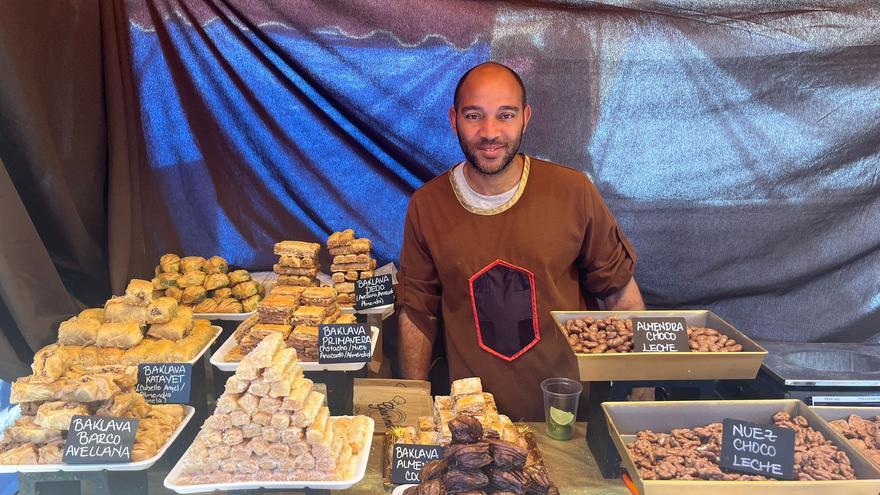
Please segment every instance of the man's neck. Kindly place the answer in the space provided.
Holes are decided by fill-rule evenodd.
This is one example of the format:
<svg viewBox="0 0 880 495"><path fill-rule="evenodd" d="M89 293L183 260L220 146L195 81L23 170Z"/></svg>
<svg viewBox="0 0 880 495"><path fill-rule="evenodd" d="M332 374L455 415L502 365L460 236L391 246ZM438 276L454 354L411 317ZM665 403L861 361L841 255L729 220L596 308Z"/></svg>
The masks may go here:
<svg viewBox="0 0 880 495"><path fill-rule="evenodd" d="M487 196L492 196L504 193L515 187L521 179L524 166L524 160L522 154L517 154L507 168L503 171L497 174L491 175L483 174L467 161L464 162L464 177L471 189L479 194Z"/></svg>

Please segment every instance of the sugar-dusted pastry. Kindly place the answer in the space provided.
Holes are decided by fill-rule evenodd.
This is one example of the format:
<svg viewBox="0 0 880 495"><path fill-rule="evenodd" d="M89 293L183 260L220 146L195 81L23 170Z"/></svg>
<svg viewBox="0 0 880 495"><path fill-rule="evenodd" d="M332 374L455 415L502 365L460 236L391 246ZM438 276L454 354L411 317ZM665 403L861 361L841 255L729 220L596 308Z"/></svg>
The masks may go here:
<svg viewBox="0 0 880 495"><path fill-rule="evenodd" d="M328 432L329 417L330 419L329 410L327 407L322 406L312 422L306 429L306 439L307 443L312 444L323 443L329 441L332 434L324 434L332 432L332 426Z"/></svg>
<svg viewBox="0 0 880 495"><path fill-rule="evenodd" d="M292 420L292 425L299 427L307 427L313 422L324 402L324 395L313 390L308 395L301 409L297 410L294 414Z"/></svg>
<svg viewBox="0 0 880 495"><path fill-rule="evenodd" d="M252 367L262 369L271 366L275 359L276 354L284 347L284 339L280 333L271 333L265 337L255 349L244 358L239 367Z"/></svg>
<svg viewBox="0 0 880 495"><path fill-rule="evenodd" d="M58 336L58 343L65 345L76 345L85 346L94 344L97 336L98 329L103 322L96 319L80 317L73 317L61 323L59 327Z"/></svg>
<svg viewBox="0 0 880 495"><path fill-rule="evenodd" d="M300 378L295 386L291 390L290 395L283 400L279 410L292 411L297 411L303 408L306 400L313 390L313 381L307 378Z"/></svg>
<svg viewBox="0 0 880 495"><path fill-rule="evenodd" d="M147 306L151 301L153 289L153 285L150 281L138 279L132 279L129 283L126 289L124 298L126 303L138 306Z"/></svg>
<svg viewBox="0 0 880 495"><path fill-rule="evenodd" d="M291 256L316 258L320 249L320 244L298 241L282 241L275 244L274 249L274 254Z"/></svg>
<svg viewBox="0 0 880 495"><path fill-rule="evenodd" d="M293 373L292 367L296 365L297 358L297 354L295 350L291 348L284 348L275 354L270 365L263 370L263 378L268 382L273 382L281 380L286 376L290 377Z"/></svg>
<svg viewBox="0 0 880 495"><path fill-rule="evenodd" d="M208 290L212 290L228 286L229 284L229 278L227 274L218 272L206 276L203 286Z"/></svg>
<svg viewBox="0 0 880 495"><path fill-rule="evenodd" d="M181 260L178 255L169 253L161 256L159 262L159 266L162 272L171 273L175 273L180 272L181 266Z"/></svg>
<svg viewBox="0 0 880 495"><path fill-rule="evenodd" d="M204 257L200 256L188 256L180 259L180 271L184 273L200 271L204 272L204 266L206 261Z"/></svg>
<svg viewBox="0 0 880 495"><path fill-rule="evenodd" d="M451 396L455 397L455 396L471 394L482 394L483 391L480 377L471 377L452 381L451 386Z"/></svg>
<svg viewBox="0 0 880 495"><path fill-rule="evenodd" d="M328 306L334 303L337 295L335 290L330 287L312 287L304 290L301 295L301 304L305 306Z"/></svg>
<svg viewBox="0 0 880 495"><path fill-rule="evenodd" d="M179 340L185 337L192 327L192 320L188 320L184 318L175 317L166 323L157 323L150 325L146 335L160 339L167 339L175 341Z"/></svg>

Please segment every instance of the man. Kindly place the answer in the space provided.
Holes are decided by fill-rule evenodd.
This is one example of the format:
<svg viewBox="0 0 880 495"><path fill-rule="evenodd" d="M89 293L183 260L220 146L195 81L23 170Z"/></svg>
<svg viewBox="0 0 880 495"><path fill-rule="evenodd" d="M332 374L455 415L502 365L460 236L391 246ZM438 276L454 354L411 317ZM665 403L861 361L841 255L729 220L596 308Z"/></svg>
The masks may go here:
<svg viewBox="0 0 880 495"><path fill-rule="evenodd" d="M547 377L578 377L575 357L562 333L555 326L549 311L596 307L596 297L610 310L633 310L645 308L633 275L636 256L599 194L583 173L517 153L532 112L520 76L505 66L489 61L470 70L460 79L448 117L467 160L422 186L411 198L406 217L399 278L401 370L405 378L426 379L438 322L443 324L451 379L480 376L487 391L494 394L500 411L515 420L544 420L543 401L539 383Z"/></svg>

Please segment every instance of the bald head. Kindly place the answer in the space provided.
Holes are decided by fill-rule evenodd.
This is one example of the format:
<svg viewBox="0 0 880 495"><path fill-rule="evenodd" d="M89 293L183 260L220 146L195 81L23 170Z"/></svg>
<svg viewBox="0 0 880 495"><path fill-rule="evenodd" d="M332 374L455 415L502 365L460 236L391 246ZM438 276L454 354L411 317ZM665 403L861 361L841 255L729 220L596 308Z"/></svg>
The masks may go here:
<svg viewBox="0 0 880 495"><path fill-rule="evenodd" d="M459 106L462 89L471 82L478 84L498 82L505 79L512 80L518 86L521 91L522 97L522 108L526 107L527 103L525 87L519 75L512 69L502 64L490 61L478 65L470 69L462 75L457 84L454 95L454 108L457 110Z"/></svg>

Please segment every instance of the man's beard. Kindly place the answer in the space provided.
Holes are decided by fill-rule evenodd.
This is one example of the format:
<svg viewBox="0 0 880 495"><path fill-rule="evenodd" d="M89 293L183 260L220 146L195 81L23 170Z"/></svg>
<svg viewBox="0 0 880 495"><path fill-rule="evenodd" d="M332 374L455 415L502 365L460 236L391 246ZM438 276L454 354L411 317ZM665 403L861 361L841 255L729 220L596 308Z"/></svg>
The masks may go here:
<svg viewBox="0 0 880 495"><path fill-rule="evenodd" d="M458 138L460 146L468 161L472 165L482 174L487 175L496 175L501 173L509 167L516 155L520 146L523 133L521 131L515 142L510 146L504 146L505 153L502 157L501 161L501 165L498 169L493 170L486 164L480 162L477 153L479 147L497 146L502 143L497 141L482 140L478 143L472 146L465 142L459 133Z"/></svg>

